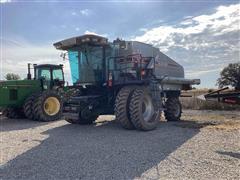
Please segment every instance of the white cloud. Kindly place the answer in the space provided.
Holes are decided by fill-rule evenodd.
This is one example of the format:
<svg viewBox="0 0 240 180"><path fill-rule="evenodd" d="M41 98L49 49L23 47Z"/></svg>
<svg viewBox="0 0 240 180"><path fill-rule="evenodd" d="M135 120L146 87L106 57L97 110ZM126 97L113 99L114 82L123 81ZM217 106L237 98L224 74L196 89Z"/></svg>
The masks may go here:
<svg viewBox="0 0 240 180"><path fill-rule="evenodd" d="M13 1L10 0L0 0L0 3L9 3Z"/></svg>
<svg viewBox="0 0 240 180"><path fill-rule="evenodd" d="M91 10L87 9L82 9L84 10L80 10L80 14L84 16L89 16L91 14Z"/></svg>
<svg viewBox="0 0 240 180"><path fill-rule="evenodd" d="M80 31L80 28L78 27L75 28L76 31Z"/></svg>
<svg viewBox="0 0 240 180"><path fill-rule="evenodd" d="M226 6L220 6L216 8L214 13L201 15L193 17L191 16L186 17L179 23L173 26L168 25L160 26L145 30L143 34L132 39L139 41L148 43L160 48L160 50L164 52L184 66L189 77L193 75L203 75L210 70L218 74L221 69L229 63L238 62L240 61L240 15L239 16L240 6L239 4L237 4Z"/></svg>
<svg viewBox="0 0 240 180"><path fill-rule="evenodd" d="M72 16L76 16L77 14L74 10L71 14Z"/></svg>
<svg viewBox="0 0 240 180"><path fill-rule="evenodd" d="M205 75L212 72L218 72L222 70L222 68L217 68L219 69L213 69L203 70L205 69L197 71L193 70L189 70L185 72L186 76L188 76L192 78L198 78L203 75Z"/></svg>
<svg viewBox="0 0 240 180"><path fill-rule="evenodd" d="M92 14L92 10L88 9L83 9L79 11L73 10L71 13L72 16L90 16Z"/></svg>
<svg viewBox="0 0 240 180"><path fill-rule="evenodd" d="M233 5L229 6L221 6L217 8L215 14L196 16L198 17L192 17L179 23L179 25L173 26L161 26L154 28L146 30L146 29L143 30L147 32L142 35L134 38L134 40L147 42L150 43L154 42L154 44L159 43L168 42L168 43L173 41L173 37L177 35L183 37L181 38L185 38L191 35L200 34L205 32L203 31L211 31L211 35L220 35L228 32L239 31L239 11L240 5ZM188 25L183 27L181 25ZM139 30L142 31L142 28Z"/></svg>

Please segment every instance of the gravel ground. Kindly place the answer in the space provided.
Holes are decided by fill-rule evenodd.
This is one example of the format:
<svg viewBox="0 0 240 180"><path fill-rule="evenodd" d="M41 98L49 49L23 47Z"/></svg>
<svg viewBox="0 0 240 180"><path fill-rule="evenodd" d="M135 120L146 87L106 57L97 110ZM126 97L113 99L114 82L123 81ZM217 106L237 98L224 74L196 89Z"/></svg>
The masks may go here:
<svg viewBox="0 0 240 180"><path fill-rule="evenodd" d="M1 143L0 150L1 154L0 165L0 179L121 179L228 179L240 179L240 112L218 111L185 111L183 115L183 122L168 122L162 121L156 130L148 132L131 131L122 129L115 121L111 121L112 116L104 116L98 119L98 123L91 126L81 126L69 124L63 120L49 123L43 123L26 120L1 119Z"/></svg>

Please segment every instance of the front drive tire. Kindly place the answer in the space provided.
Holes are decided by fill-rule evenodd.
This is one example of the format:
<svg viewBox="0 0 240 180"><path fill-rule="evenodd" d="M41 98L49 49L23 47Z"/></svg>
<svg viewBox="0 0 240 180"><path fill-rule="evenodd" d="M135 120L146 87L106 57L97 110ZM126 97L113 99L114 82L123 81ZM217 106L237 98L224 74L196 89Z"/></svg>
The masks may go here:
<svg viewBox="0 0 240 180"><path fill-rule="evenodd" d="M130 119L129 106L131 96L134 90L134 88L130 86L128 87L123 87L118 93L117 98L116 96L115 107L115 112L116 120L120 122L121 126L126 129L135 129L134 125L133 124Z"/></svg>
<svg viewBox="0 0 240 180"><path fill-rule="evenodd" d="M57 120L61 118L63 105L61 98L56 91L44 91L38 95L34 101L33 106L34 121L35 120L42 121L46 121L45 122Z"/></svg>
<svg viewBox="0 0 240 180"><path fill-rule="evenodd" d="M151 98L150 92L147 88L141 87L142 88L137 88L133 93L130 102L130 114L131 120L134 125L138 130L142 130L147 131L152 130L156 128L158 123L159 123L160 117L160 111L157 109L155 109L152 97Z"/></svg>
<svg viewBox="0 0 240 180"><path fill-rule="evenodd" d="M182 107L180 101L178 97L169 97L166 102L165 105L166 110L164 111L165 117L168 121L179 121L181 116L182 111Z"/></svg>

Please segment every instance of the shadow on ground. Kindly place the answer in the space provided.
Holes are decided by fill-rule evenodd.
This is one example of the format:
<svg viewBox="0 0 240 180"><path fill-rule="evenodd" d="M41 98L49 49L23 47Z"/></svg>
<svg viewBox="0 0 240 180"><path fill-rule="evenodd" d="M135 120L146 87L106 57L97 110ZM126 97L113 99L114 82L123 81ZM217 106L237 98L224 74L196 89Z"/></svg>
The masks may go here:
<svg viewBox="0 0 240 180"><path fill-rule="evenodd" d="M40 145L32 149L12 160L0 170L2 179L89 179L130 179L141 176L141 174L155 166L167 157L171 153L178 149L184 143L198 133L200 129L175 127L176 123L171 123L161 122L156 130L147 132L123 130L114 120L101 125L85 126L81 126L68 124L43 132L49 136L46 140L42 141Z"/></svg>
<svg viewBox="0 0 240 180"><path fill-rule="evenodd" d="M52 122L45 122L35 121L27 119L9 119L5 117L0 117L0 120L1 132L10 131L18 130L22 130L36 127L45 125L50 123Z"/></svg>

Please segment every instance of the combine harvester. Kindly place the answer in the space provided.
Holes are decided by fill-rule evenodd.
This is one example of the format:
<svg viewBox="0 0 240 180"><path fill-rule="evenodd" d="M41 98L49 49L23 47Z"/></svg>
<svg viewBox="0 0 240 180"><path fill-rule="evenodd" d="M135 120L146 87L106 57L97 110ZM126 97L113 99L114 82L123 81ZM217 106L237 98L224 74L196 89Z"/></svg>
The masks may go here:
<svg viewBox="0 0 240 180"><path fill-rule="evenodd" d="M151 45L134 41L126 41L118 39L112 42L108 42L108 39L100 36L92 35L82 35L84 36L75 37L56 42L54 45L57 49L67 51L69 60L74 88L79 89L79 94L71 97L68 101L64 103L63 112L64 117L69 123L78 124L89 124L95 121L99 115L110 114L116 114L116 119L124 128L128 129L149 130L155 129L159 121L161 112L164 111L167 121L176 121L180 120L182 110L179 98L182 90L187 90L191 89L191 85L200 84L200 79L185 79L183 67Z"/></svg>

